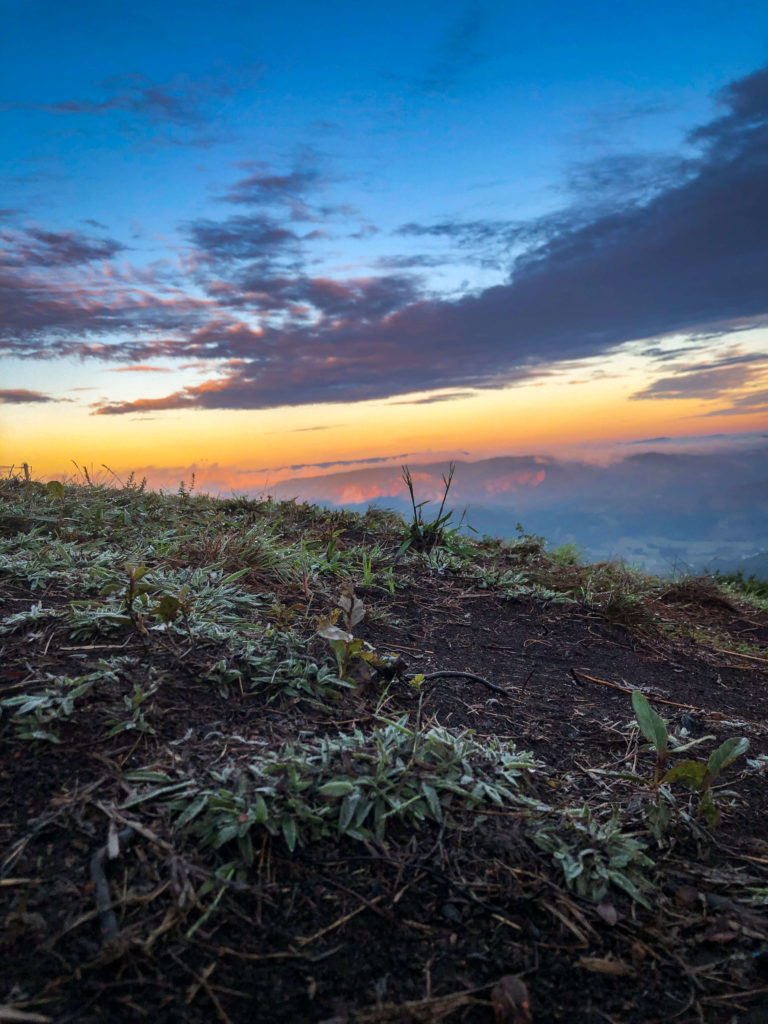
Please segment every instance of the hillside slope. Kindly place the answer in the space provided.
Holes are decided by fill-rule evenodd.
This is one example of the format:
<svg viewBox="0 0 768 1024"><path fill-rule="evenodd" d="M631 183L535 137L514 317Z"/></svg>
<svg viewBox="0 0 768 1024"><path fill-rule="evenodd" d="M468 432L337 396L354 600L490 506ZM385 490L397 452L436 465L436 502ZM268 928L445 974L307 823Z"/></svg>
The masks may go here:
<svg viewBox="0 0 768 1024"><path fill-rule="evenodd" d="M134 485L116 487L0 482L0 951L0 1020L206 1022L536 1022L761 1021L768 987L768 689L768 610L705 578L662 580L610 563L586 565L544 551L540 538L480 542L374 511L362 516L293 503L154 494ZM664 749L659 760L637 727L637 718Z"/></svg>

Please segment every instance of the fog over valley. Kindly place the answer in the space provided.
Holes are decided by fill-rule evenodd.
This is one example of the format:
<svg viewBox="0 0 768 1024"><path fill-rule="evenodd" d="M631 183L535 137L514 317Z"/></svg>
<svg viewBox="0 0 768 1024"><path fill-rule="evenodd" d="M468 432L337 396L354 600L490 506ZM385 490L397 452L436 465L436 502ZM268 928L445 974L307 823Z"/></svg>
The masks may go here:
<svg viewBox="0 0 768 1024"><path fill-rule="evenodd" d="M749 449L696 453L648 451L629 455L608 465L544 456L512 456L471 461L458 460L446 507L453 508L456 523L464 511L462 527L493 536L512 537L519 522L526 532L544 535L550 547L570 543L583 547L586 558L598 560L616 557L660 574L708 568L768 575L768 444ZM286 480L269 488L274 497L293 498L362 511L371 504L410 515L410 501L399 465L388 465ZM429 499L425 519L438 512L447 462L410 464L417 501Z"/></svg>

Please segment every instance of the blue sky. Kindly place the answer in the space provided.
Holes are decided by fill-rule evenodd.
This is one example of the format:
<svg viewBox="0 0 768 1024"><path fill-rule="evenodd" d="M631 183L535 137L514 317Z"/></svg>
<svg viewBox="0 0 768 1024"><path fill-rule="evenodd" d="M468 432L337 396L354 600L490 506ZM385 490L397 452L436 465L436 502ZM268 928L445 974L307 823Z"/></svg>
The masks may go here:
<svg viewBox="0 0 768 1024"><path fill-rule="evenodd" d="M219 448L233 432L282 434L275 460L308 461L287 434L321 428L333 457L362 459L385 428L428 436L430 449L478 454L610 437L593 429L596 417L610 419L617 443L644 436L758 430L768 417L768 297L764 270L768 262L768 7L762 3L298 3L72 3L0 0L0 92L2 200L0 275L6 312L0 335L5 367L0 385L0 427L23 438L37 458L61 458L62 435L99 449L95 458L132 461L125 429L174 465L195 454L172 450L177 438L215 438ZM556 426L527 430L500 414L498 434L472 435L471 423L510 406L510 388L523 408ZM255 444L236 459L263 466L268 454ZM573 414L563 416L565 386Z"/></svg>

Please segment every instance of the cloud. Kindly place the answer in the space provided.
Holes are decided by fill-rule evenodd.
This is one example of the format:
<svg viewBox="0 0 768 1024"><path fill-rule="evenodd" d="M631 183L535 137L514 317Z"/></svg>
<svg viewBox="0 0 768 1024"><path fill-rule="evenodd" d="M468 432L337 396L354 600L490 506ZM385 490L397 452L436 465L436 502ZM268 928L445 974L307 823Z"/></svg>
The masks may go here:
<svg viewBox="0 0 768 1024"><path fill-rule="evenodd" d="M77 98L45 103L0 103L0 111L15 108L38 111L63 117L105 117L120 115L138 125L145 125L149 128L151 141L156 145L209 147L221 139L221 113L223 102L238 93L253 87L264 72L263 65L247 64L236 68L228 67L195 78L181 71L164 82L156 82L142 74L130 73L116 76L94 84L98 99ZM215 133L201 131L215 124Z"/></svg>
<svg viewBox="0 0 768 1024"><path fill-rule="evenodd" d="M245 260L263 261L270 266L277 256L287 252L297 253L300 239L296 232L286 228L276 219L263 215L237 215L222 221L199 219L188 223L184 226L189 238L197 249L202 260L213 263L226 263Z"/></svg>
<svg viewBox="0 0 768 1024"><path fill-rule="evenodd" d="M320 179L319 171L311 168L298 169L286 174L269 173L263 168L235 183L222 197L223 201L238 204L263 204L282 203L293 204L300 200L308 193L317 189Z"/></svg>
<svg viewBox="0 0 768 1024"><path fill-rule="evenodd" d="M335 318L355 318L369 322L377 321L398 309L402 309L418 298L417 279L408 276L397 275L339 280L323 277L308 277L284 278L245 274L239 278L234 294L235 304L242 305L243 301L252 308L263 310L281 310L307 306L307 314L316 313Z"/></svg>
<svg viewBox="0 0 768 1024"><path fill-rule="evenodd" d="M738 433L725 433L721 432L709 434L693 434L670 436L662 436L649 438L615 442L617 447L659 445L678 445L693 447L709 446L711 442L717 442L730 449L735 449L740 446L748 446L753 447L759 444L766 435L753 431Z"/></svg>
<svg viewBox="0 0 768 1024"><path fill-rule="evenodd" d="M58 400L40 392L23 389L6 389L0 391L0 404L24 404L54 402Z"/></svg>
<svg viewBox="0 0 768 1024"><path fill-rule="evenodd" d="M51 358L65 356L117 361L139 362L163 356L191 355L195 347L188 342L179 349L174 337L156 338L159 331L188 331L202 321L210 319L210 303L182 295L164 299L142 290L126 288L119 282L101 279L74 284L12 268L4 271L0 265L0 307L4 310L0 325L0 352L22 358ZM133 341L120 336L126 334L134 335ZM153 335L142 339L135 336Z"/></svg>
<svg viewBox="0 0 768 1024"><path fill-rule="evenodd" d="M30 226L22 231L0 231L0 262L8 266L37 266L50 268L72 266L103 260L110 260L128 247L114 239L88 236L79 232L53 232Z"/></svg>
<svg viewBox="0 0 768 1024"><path fill-rule="evenodd" d="M208 119L207 108L254 84L263 73L263 66L254 64L193 78L184 73L177 73L166 82L158 83L141 74L133 73L121 75L96 83L96 88L105 95L100 101L75 99L52 103L34 105L34 109L61 115L105 115L117 111L145 119L152 123L167 123L187 125L198 125Z"/></svg>
<svg viewBox="0 0 768 1024"><path fill-rule="evenodd" d="M475 391L456 391L440 394L418 399L394 401L390 404L399 405L405 404L410 405L419 405L453 401L473 397L476 395Z"/></svg>
<svg viewBox="0 0 768 1024"><path fill-rule="evenodd" d="M658 379L629 397L634 400L683 399L716 400L761 379L768 360L765 356L751 356L727 358L710 364L702 364L695 369L679 372L674 375ZM744 365L757 362L761 365Z"/></svg>
<svg viewBox="0 0 768 1024"><path fill-rule="evenodd" d="M740 415L751 415L761 413L768 413L768 390L760 390L733 398L729 407L709 411L705 416Z"/></svg>
<svg viewBox="0 0 768 1024"><path fill-rule="evenodd" d="M139 372L164 373L173 372L169 369L171 368L154 366L145 364L137 364L135 365L123 366L110 369L108 372Z"/></svg>
<svg viewBox="0 0 768 1024"><path fill-rule="evenodd" d="M449 257L434 256L423 254L413 255L396 255L380 257L375 262L376 266L386 270L397 269L407 270L417 268L432 268L445 265L453 261Z"/></svg>
<svg viewBox="0 0 768 1024"><path fill-rule="evenodd" d="M443 94L454 89L461 78L482 60L483 56L478 48L478 44L485 28L487 14L478 6L474 6L453 20L445 36L437 48L434 60L427 69L424 75L411 85L412 91L433 95Z"/></svg>
<svg viewBox="0 0 768 1024"><path fill-rule="evenodd" d="M221 375L162 397L106 405L102 415L184 408L261 408L312 403L381 399L428 391L500 388L550 372L554 365L607 354L629 341L738 329L768 321L768 99L768 67L729 86L719 97L725 112L690 135L699 155L674 172L666 168L652 191L606 213L582 207L522 226L500 221L444 222L427 228L405 224L402 235L444 237L459 245L487 247L495 259L507 247L508 278L493 287L449 298L428 294L421 278L403 273L343 280L306 274L306 238L275 214L258 211L220 220L199 219L184 226L193 248L188 257L189 273L208 296L205 301L174 294L165 300L140 289L116 291L107 281L72 292L53 280L17 273L6 283L11 312L4 329L14 348L37 354L70 353L135 363L170 357L186 360L238 360ZM649 386L635 398L714 397L756 382L757 365L734 353L717 362L695 363L695 340L687 356L692 362ZM283 201L312 190L317 178L296 176L306 168L300 161L297 170L281 176L257 167L241 190L258 204L268 195ZM129 331L136 340L109 345L109 334Z"/></svg>

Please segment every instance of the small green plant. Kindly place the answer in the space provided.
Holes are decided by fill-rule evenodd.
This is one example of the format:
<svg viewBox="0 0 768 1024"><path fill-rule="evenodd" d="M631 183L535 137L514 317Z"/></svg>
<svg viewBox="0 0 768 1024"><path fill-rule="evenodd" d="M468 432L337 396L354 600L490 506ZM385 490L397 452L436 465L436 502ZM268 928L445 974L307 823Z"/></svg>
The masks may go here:
<svg viewBox="0 0 768 1024"><path fill-rule="evenodd" d="M138 599L152 592L152 588L147 584L142 582L148 571L144 565L133 566L126 563L126 570L128 578L124 593L124 598L127 616L132 626L141 637L146 637L148 633L142 611L137 608Z"/></svg>
<svg viewBox="0 0 768 1024"><path fill-rule="evenodd" d="M339 679L353 684L359 681L351 677L351 670L354 662L358 660L368 665L376 665L379 659L375 652L367 647L361 638L355 638L352 629L364 618L365 610L362 600L355 596L353 589L349 588L341 593L337 601L337 608L330 618L322 620L319 624L318 634L327 640L336 659ZM341 619L344 628L335 624Z"/></svg>
<svg viewBox="0 0 768 1024"><path fill-rule="evenodd" d="M372 554L367 549L363 548L362 553L362 560L363 582L364 586L369 587L371 584L373 579L372 560Z"/></svg>
<svg viewBox="0 0 768 1024"><path fill-rule="evenodd" d="M360 730L323 737L312 737L273 751L268 749L250 759L245 775L232 767L210 772L214 785L199 788L196 794L187 790L172 806L179 812L176 827L187 827L207 845L219 848L234 840L245 865L254 860L252 833L263 830L274 836L282 835L290 851L314 839L343 835L359 841L381 840L396 821L420 828L425 821L457 827L467 809L481 815L485 810L511 806L549 810L523 791L539 765L531 754L499 740L479 742L466 733L454 734L443 728L410 729L406 715L396 720L381 719L369 735Z"/></svg>
<svg viewBox="0 0 768 1024"><path fill-rule="evenodd" d="M747 599L752 603L761 608L768 609L768 581L758 578L755 574L745 577L742 571L731 573L722 573L718 571L714 575L714 580L728 591Z"/></svg>
<svg viewBox="0 0 768 1024"><path fill-rule="evenodd" d="M146 733L155 733L154 729L146 719L146 710L143 706L148 699L156 692L160 684L159 680L155 680L145 687L135 682L132 692L123 696L123 707L116 706L114 724L105 734L107 738L125 731L131 731L135 730ZM126 718L122 716L123 708L130 713L130 717Z"/></svg>
<svg viewBox="0 0 768 1024"><path fill-rule="evenodd" d="M443 542L446 535L446 527L452 516L452 511L444 512L445 504L455 471L455 463L450 463L448 475L443 475L444 492L437 516L433 520L424 522L422 510L429 500L416 502L412 475L408 466L402 466L402 477L408 489L412 506L412 520L408 527L397 555L399 557L412 547L420 551L430 551Z"/></svg>
<svg viewBox="0 0 768 1024"><path fill-rule="evenodd" d="M558 547L551 549L548 553L549 556L556 564L564 566L574 566L582 563L585 555L585 548L581 545L571 542L566 542Z"/></svg>
<svg viewBox="0 0 768 1024"><path fill-rule="evenodd" d="M678 754L712 737L703 737L672 748L671 741L665 721L651 708L647 699L641 691L635 690L632 694L632 703L641 732L657 752L652 787L658 802L662 786L676 782L682 783L699 796L698 812L712 825L719 824L721 816L712 792L712 786L724 769L749 749L749 740L744 737L732 737L726 740L704 761L689 759L679 762L664 773L666 762L672 753Z"/></svg>
<svg viewBox="0 0 768 1024"><path fill-rule="evenodd" d="M601 824L593 816L587 803L580 809L566 811L559 828L553 830L551 822L544 821L531 837L536 844L550 854L555 864L562 870L566 883L581 896L587 896L597 903L605 896L611 884L625 891L635 900L650 910L650 904L644 895L651 887L645 875L645 869L654 867L654 861L648 857L641 841L624 832L618 819L614 816Z"/></svg>

